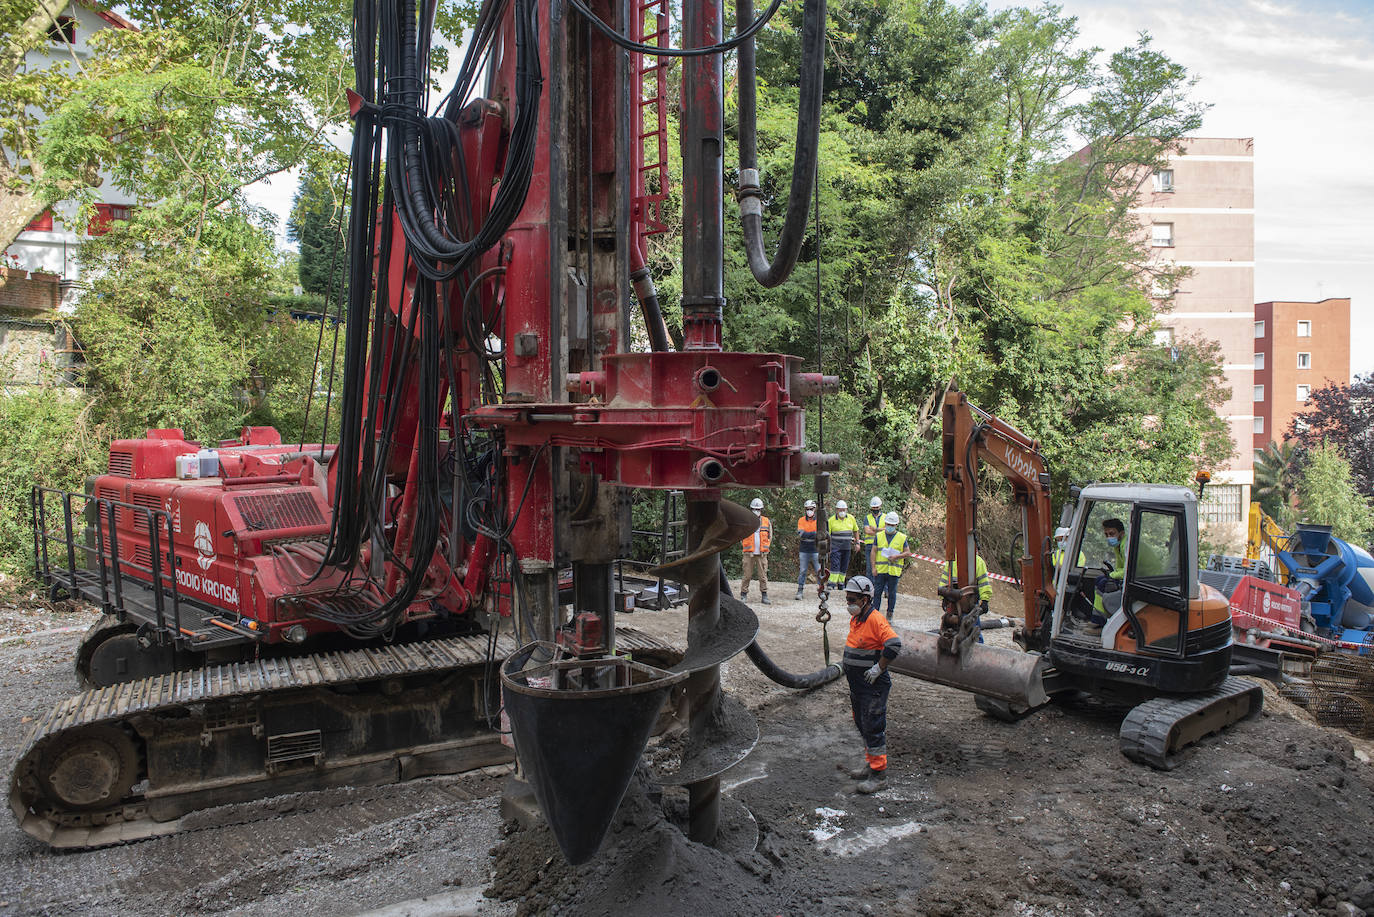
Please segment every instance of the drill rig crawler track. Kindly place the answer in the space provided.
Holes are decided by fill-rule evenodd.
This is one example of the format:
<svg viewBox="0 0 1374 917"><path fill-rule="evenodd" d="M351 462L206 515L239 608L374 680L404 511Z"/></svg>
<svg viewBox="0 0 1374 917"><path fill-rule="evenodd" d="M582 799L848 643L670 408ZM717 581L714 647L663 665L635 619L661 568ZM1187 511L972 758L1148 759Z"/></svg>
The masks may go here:
<svg viewBox="0 0 1374 917"><path fill-rule="evenodd" d="M512 753L482 721L487 710L496 715L497 699L484 700L484 685L517 646L508 635L496 640L496 664L490 665L488 636L475 636L206 667L159 675L84 692L59 704L34 723L24 741L10 784L10 805L23 831L57 849L92 848L175 833L185 828L185 816L197 809L340 785L379 785L511 761ZM624 627L617 632L618 648L661 665L673 665L682 657L678 651L636 630Z"/></svg>

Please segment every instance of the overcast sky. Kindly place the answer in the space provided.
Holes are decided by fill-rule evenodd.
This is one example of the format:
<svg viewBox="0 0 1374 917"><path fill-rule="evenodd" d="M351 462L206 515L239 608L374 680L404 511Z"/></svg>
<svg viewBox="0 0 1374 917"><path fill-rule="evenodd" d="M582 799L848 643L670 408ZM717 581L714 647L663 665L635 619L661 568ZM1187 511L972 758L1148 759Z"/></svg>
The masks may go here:
<svg viewBox="0 0 1374 917"><path fill-rule="evenodd" d="M1374 373L1374 0L1319 2L1274 0L1062 0L1065 13L1078 17L1083 42L1111 52L1132 42L1140 30L1154 35L1155 48L1180 62L1199 79L1192 97L1212 104L1199 136L1254 138L1256 195L1256 301L1352 298L1352 372ZM252 200L276 212L283 226L297 177L288 173L250 190ZM993 7L1024 5L993 0Z"/></svg>

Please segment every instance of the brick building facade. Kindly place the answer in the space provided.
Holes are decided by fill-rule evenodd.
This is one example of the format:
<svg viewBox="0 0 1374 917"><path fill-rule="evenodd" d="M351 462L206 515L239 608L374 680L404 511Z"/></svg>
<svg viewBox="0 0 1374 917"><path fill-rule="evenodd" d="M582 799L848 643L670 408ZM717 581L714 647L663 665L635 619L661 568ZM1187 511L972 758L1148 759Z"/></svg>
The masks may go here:
<svg viewBox="0 0 1374 917"><path fill-rule="evenodd" d="M1286 438L1292 419L1303 411L1310 392L1329 383L1345 385L1351 382L1350 298L1328 298L1318 302L1271 301L1255 304L1253 329L1255 374L1252 398L1254 406L1252 449L1261 450L1270 442L1281 442Z"/></svg>

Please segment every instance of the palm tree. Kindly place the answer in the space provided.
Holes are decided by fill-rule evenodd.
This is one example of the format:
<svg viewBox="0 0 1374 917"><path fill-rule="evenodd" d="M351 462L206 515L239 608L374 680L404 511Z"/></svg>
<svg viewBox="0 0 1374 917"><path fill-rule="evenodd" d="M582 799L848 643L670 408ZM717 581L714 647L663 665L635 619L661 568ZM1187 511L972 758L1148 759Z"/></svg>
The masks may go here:
<svg viewBox="0 0 1374 917"><path fill-rule="evenodd" d="M1282 524L1287 524L1300 474L1305 449L1291 440L1278 443L1271 441L1255 456L1254 467L1253 499L1261 504L1262 509Z"/></svg>

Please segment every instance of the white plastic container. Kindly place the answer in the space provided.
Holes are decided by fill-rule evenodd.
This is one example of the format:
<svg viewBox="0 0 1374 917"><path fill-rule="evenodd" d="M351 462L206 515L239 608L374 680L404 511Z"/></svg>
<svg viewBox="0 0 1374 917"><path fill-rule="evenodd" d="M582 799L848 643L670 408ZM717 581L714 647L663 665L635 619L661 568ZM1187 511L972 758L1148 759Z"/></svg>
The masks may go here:
<svg viewBox="0 0 1374 917"><path fill-rule="evenodd" d="M175 456L175 472L177 478L183 480L196 479L200 477L200 461L196 453Z"/></svg>
<svg viewBox="0 0 1374 917"><path fill-rule="evenodd" d="M199 465L199 477L203 478L218 477L220 473L219 466L218 454L216 450L202 449L197 454L197 458Z"/></svg>

